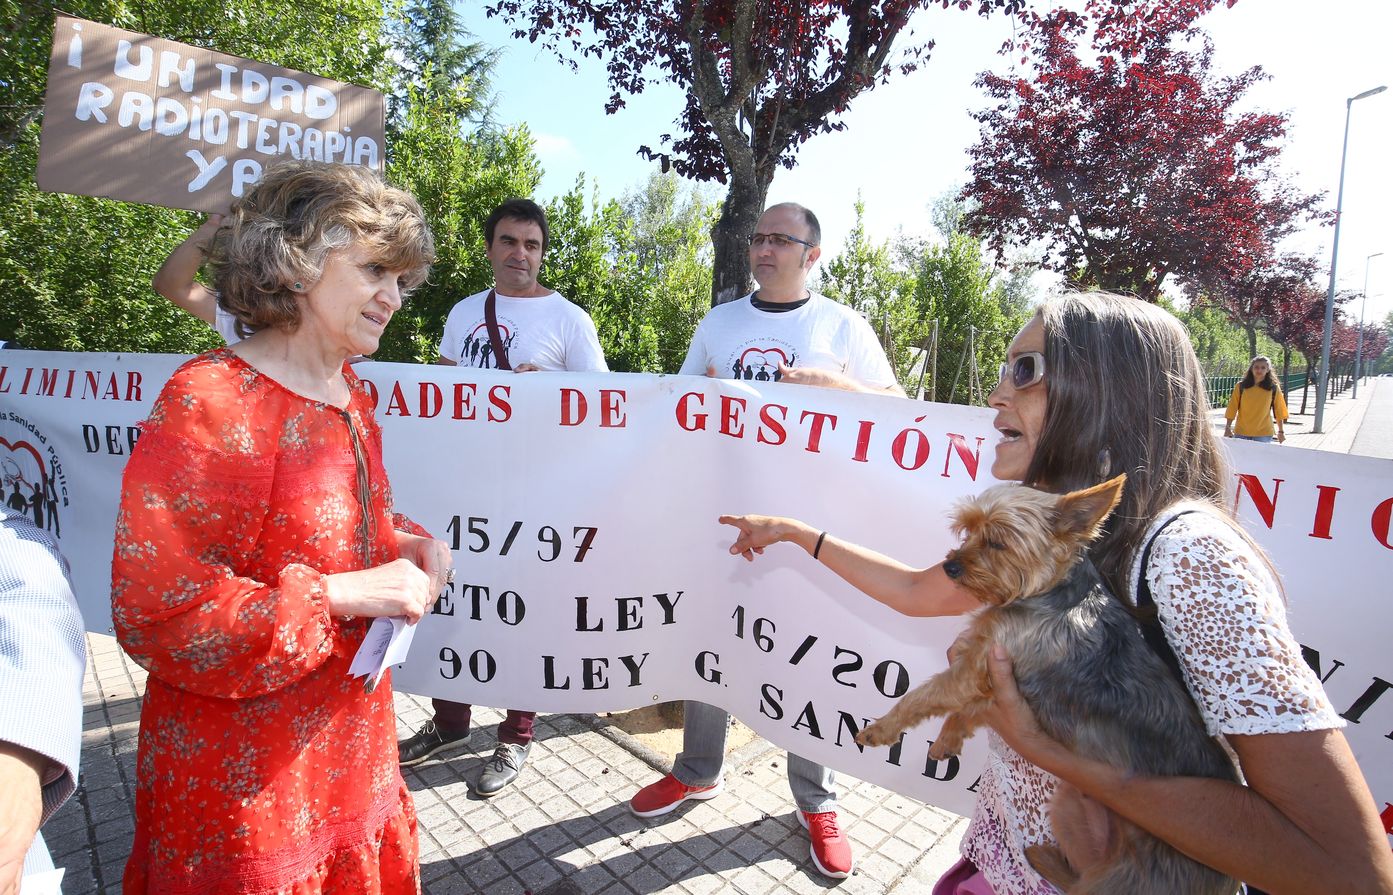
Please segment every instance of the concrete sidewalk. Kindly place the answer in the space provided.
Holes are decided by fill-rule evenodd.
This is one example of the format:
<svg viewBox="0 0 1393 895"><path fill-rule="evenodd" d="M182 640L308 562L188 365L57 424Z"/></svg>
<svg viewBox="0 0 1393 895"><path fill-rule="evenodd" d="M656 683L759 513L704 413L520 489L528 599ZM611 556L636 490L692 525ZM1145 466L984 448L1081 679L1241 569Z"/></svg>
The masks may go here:
<svg viewBox="0 0 1393 895"><path fill-rule="evenodd" d="M1352 389L1347 389L1325 403L1322 434L1313 433L1315 402L1314 391L1308 396L1306 413L1298 413L1301 403L1301 391L1286 396L1290 415L1285 427L1286 446L1393 459L1393 377L1368 377L1361 381L1358 397L1352 395ZM1222 434L1225 422L1224 411L1221 407L1210 411L1216 434Z"/></svg>
<svg viewBox="0 0 1393 895"><path fill-rule="evenodd" d="M812 893L835 887L841 892L890 895L926 892L953 861L967 820L858 780L840 778L840 819L856 850L857 870L840 883L819 876L809 862L806 836L793 817L782 751L757 738L731 755L726 768L726 792L712 801L692 803L663 818L645 821L633 817L623 803L640 787L656 779L672 756L656 756L630 736L592 715L546 715L537 719L537 742L520 780L491 801L472 797L465 782L490 754L500 712L476 709L476 732L467 746L405 772L420 816L421 863L425 893L506 895L631 895L651 893ZM64 893L117 893L131 841L135 751L145 672L128 659L110 636L88 635L91 658L85 686L84 746L79 790L43 830L57 865L67 867ZM1361 385L1358 399L1346 392L1326 404L1324 434L1310 433L1314 402L1299 416L1300 394L1294 395L1287 445L1393 459L1393 378L1370 378ZM409 736L428 716L429 700L398 694L398 733ZM1223 429L1223 410L1215 412L1217 430Z"/></svg>
<svg viewBox="0 0 1393 895"><path fill-rule="evenodd" d="M624 801L666 769L664 760L628 735L593 715L542 715L537 720L537 739L519 781L489 801L472 796L465 782L492 753L499 711L475 708L475 732L466 747L442 754L404 773L419 814L423 889L434 895L485 893L492 895L630 895L634 893L814 893L830 888L868 895L924 893L953 861L967 820L858 780L839 778L840 818L857 854L854 875L840 882L820 877L809 861L807 835L796 822L786 780L784 752L757 738L728 757L725 793L712 801L691 803L664 817L645 821L631 816ZM133 795L139 707L146 673L126 657L112 637L92 634L85 690L84 743L79 790L43 829L57 866L66 866L64 893L117 893L133 833ZM406 737L429 717L429 699L397 694L398 731Z"/></svg>

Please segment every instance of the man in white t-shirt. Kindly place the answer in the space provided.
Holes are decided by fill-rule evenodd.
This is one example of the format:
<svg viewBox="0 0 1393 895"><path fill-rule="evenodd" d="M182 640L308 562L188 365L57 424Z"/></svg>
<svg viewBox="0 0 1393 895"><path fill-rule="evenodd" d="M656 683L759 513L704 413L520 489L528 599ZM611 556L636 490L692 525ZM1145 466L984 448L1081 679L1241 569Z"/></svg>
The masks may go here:
<svg viewBox="0 0 1393 895"><path fill-rule="evenodd" d="M885 355L868 323L853 310L807 289L807 277L820 255L820 227L813 213L799 204L783 203L766 209L749 241L749 262L759 289L746 297L712 308L697 327L680 373L763 382L783 382L903 396ZM708 799L720 794L729 715L723 709L691 701L685 707L683 750L677 756L672 773L636 793L628 807L639 817L655 817L672 811L684 801ZM800 824L810 831L810 854L818 870L827 877L844 878L851 873L854 861L849 842L837 824L833 771L790 753L787 770Z"/></svg>
<svg viewBox="0 0 1393 895"><path fill-rule="evenodd" d="M543 209L528 199L510 199L494 210L484 223L484 236L496 286L458 302L447 317L437 363L522 372L537 371L608 372L593 321L586 312L537 280L550 233ZM530 750L535 712L510 709L498 729L498 746L473 787L480 796L492 796L515 779ZM404 766L419 764L437 752L463 743L468 737L472 706L433 698L434 717L415 734L399 743L399 762ZM493 325L489 323L488 300L494 302Z"/></svg>
<svg viewBox="0 0 1393 895"><path fill-rule="evenodd" d="M494 272L495 286L459 301L448 315L439 349L439 363L491 369L510 367L515 371L608 371L592 320L583 309L537 281L549 236L544 210L529 200L512 198L496 209L485 223L486 252ZM494 297L497 332L490 335L485 306L491 293ZM506 354L506 365L496 356L495 343Z"/></svg>

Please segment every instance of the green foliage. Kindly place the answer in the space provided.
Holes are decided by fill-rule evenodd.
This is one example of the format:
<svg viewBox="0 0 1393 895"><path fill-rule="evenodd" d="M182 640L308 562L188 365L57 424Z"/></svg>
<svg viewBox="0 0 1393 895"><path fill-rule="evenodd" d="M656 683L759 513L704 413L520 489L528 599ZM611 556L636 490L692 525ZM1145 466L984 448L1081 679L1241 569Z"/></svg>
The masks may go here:
<svg viewBox="0 0 1393 895"><path fill-rule="evenodd" d="M982 243L958 229L964 209L950 198L936 203L933 218L941 233L939 242L901 236L893 250L886 244L872 245L866 237L863 223L864 205L857 200L857 221L842 252L825 265L820 275L819 290L861 312L878 332L898 378L908 393L915 394L925 362L929 368L924 378L926 399L966 404L988 392L1011 339L1027 319L1032 298L1028 269L1014 270L1004 281L985 259ZM983 391L974 396L970 387L974 358ZM937 345L932 338L935 321L938 325Z"/></svg>
<svg viewBox="0 0 1393 895"><path fill-rule="evenodd" d="M1393 312L1389 312L1381 325L1388 337L1388 347L1376 358L1370 361L1369 370L1373 374L1393 373Z"/></svg>
<svg viewBox="0 0 1393 895"><path fill-rule="evenodd" d="M694 189L684 195L677 176L652 174L643 186L627 195L622 202L601 202L597 195L585 201L583 179L547 207L552 243L544 263L542 280L586 309L594 320L610 369L622 372L675 372L680 366L694 329L709 306L711 277L709 229L718 213L716 204Z"/></svg>
<svg viewBox="0 0 1393 895"><path fill-rule="evenodd" d="M431 94L413 85L407 90L404 112L389 150L387 177L419 199L436 239L437 259L428 281L414 292L385 332L377 359L393 361L435 361L446 316L456 302L492 284L492 270L486 257L482 231L483 221L500 202L511 197L532 195L542 173L531 148L531 138L525 129L513 129L494 136L467 137L459 130L454 97Z"/></svg>
<svg viewBox="0 0 1393 895"><path fill-rule="evenodd" d="M457 121L467 121L477 130L492 130L495 104L491 76L502 51L474 39L463 25L452 0L409 0L390 28L401 57L398 91L389 99L389 123L394 128L399 125L410 103L408 88L413 88L441 102Z"/></svg>
<svg viewBox="0 0 1393 895"><path fill-rule="evenodd" d="M1241 326L1233 322L1223 309L1208 305L1180 310L1163 298L1160 303L1175 315L1186 328L1201 364L1207 375L1216 376L1240 375L1246 372L1252 357L1249 347L1249 333ZM1281 345L1259 331L1256 336L1257 353L1272 358L1279 375L1282 371L1284 351ZM1300 368L1305 364L1298 355L1292 359L1295 367Z"/></svg>
<svg viewBox="0 0 1393 895"><path fill-rule="evenodd" d="M197 223L197 216L176 210L40 192L34 183L40 121L56 5L52 3L0 0L0 84L5 84L5 101L0 106L0 200L7 212L0 219L0 338L13 338L30 347L75 350L194 352L218 344L216 336L154 294L149 283L164 258ZM383 6L378 0L342 0L333 4L288 4L266 0L173 0L160 4L135 4L113 0L73 0L61 8L80 17L375 88L387 88L393 70L382 28Z"/></svg>
<svg viewBox="0 0 1393 895"><path fill-rule="evenodd" d="M621 205L630 227L628 249L632 262L627 268L622 337L606 348L613 353L612 368L672 373L680 368L695 328L709 308L712 279L713 250L709 233L720 213L719 201L699 188L688 186L677 175L653 173L643 185L624 196Z"/></svg>
<svg viewBox="0 0 1393 895"><path fill-rule="evenodd" d="M6 297L0 303L0 339L14 339L26 347L78 351L130 351L188 353L212 348L221 341L205 324L183 313L153 292L149 282L165 255L187 235L199 216L161 208L39 191L33 181L38 142L38 125L30 125L15 144L0 153L0 202L6 210L0 217L0 288Z"/></svg>

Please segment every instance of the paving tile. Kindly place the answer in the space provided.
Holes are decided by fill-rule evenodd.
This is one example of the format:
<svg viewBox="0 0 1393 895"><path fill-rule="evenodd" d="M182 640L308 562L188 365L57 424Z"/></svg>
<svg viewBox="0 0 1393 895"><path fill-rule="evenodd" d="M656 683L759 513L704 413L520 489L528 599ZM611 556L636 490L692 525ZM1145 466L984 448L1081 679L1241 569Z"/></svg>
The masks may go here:
<svg viewBox="0 0 1393 895"><path fill-rule="evenodd" d="M742 750L743 764L727 768L727 791L720 799L685 806L667 817L646 820L632 817L624 802L658 775L633 749L595 730L591 720L567 714L538 717L538 742L519 780L492 800L473 796L467 784L491 749L501 711L475 707L475 734L465 746L403 773L416 800L420 823L423 891L429 895L599 895L823 893L835 885L840 895L884 895L924 891L955 858L963 820L854 779L839 780L841 822L857 847L858 872L838 885L817 875L808 858L806 834L795 823L783 752L773 747ZM88 635L94 660L88 671L84 717L84 766L81 793L61 809L46 829L55 854L68 869L64 893L117 892L132 833L132 793L139 706L146 674L123 655L111 637ZM398 733L408 737L431 713L428 699L398 694Z"/></svg>

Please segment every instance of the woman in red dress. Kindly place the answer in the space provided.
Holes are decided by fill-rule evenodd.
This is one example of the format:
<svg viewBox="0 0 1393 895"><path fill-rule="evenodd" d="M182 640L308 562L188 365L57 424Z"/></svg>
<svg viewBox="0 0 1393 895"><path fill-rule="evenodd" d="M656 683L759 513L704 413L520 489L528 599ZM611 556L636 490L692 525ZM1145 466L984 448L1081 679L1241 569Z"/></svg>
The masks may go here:
<svg viewBox="0 0 1393 895"><path fill-rule="evenodd" d="M433 241L416 200L362 167L293 162L273 168L231 211L211 244L211 264L222 305L255 334L235 346L196 357L177 370L161 393L125 472L113 563L113 613L119 643L150 673L140 721L134 846L123 879L126 893L410 893L420 890L415 813L397 766L392 689L386 680L371 693L346 672L373 616L420 618L449 574L449 548L393 511L372 401L345 359L376 351L382 332L409 288L423 280L433 257Z"/></svg>

